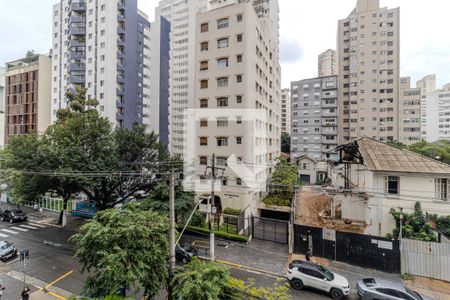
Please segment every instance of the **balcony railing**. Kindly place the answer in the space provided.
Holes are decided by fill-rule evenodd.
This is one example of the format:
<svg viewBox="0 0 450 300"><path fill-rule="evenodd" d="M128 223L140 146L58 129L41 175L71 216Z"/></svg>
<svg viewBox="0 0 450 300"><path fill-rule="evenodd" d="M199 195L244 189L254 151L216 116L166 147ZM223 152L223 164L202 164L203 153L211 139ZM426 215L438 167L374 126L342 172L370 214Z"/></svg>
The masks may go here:
<svg viewBox="0 0 450 300"><path fill-rule="evenodd" d="M122 76L117 76L117 83L124 83L124 77Z"/></svg>
<svg viewBox="0 0 450 300"><path fill-rule="evenodd" d="M70 5L70 10L73 11L77 11L81 12L82 11L86 11L86 2L82 1L76 1L78 2L72 1Z"/></svg>
<svg viewBox="0 0 450 300"><path fill-rule="evenodd" d="M71 84L81 84L85 83L85 76L70 76L68 80L68 83Z"/></svg>
<svg viewBox="0 0 450 300"><path fill-rule="evenodd" d="M84 27L79 27L71 26L69 30L69 35L85 35L86 33L86 28Z"/></svg>
<svg viewBox="0 0 450 300"><path fill-rule="evenodd" d="M85 70L85 64L83 63L70 63L68 70L69 72L76 71L81 71Z"/></svg>
<svg viewBox="0 0 450 300"><path fill-rule="evenodd" d="M86 18L82 16L71 15L69 19L69 24L76 23L84 23L86 22Z"/></svg>
<svg viewBox="0 0 450 300"><path fill-rule="evenodd" d="M76 60L85 59L86 53L84 52L70 52L69 55L69 59L71 59L72 61L72 59Z"/></svg>

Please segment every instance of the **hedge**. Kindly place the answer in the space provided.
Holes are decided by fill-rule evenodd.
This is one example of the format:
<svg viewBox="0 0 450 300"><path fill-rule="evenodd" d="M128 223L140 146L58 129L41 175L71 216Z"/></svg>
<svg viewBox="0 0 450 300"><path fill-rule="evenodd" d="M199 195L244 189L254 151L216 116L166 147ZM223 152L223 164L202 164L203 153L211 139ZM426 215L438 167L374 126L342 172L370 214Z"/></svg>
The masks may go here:
<svg viewBox="0 0 450 300"><path fill-rule="evenodd" d="M232 234L220 231L215 231L215 236L219 238L241 242L248 242L248 237L234 234ZM193 226L187 226L185 231L191 231L189 232L197 233L210 234L210 230L205 228ZM181 230L183 228L177 227Z"/></svg>

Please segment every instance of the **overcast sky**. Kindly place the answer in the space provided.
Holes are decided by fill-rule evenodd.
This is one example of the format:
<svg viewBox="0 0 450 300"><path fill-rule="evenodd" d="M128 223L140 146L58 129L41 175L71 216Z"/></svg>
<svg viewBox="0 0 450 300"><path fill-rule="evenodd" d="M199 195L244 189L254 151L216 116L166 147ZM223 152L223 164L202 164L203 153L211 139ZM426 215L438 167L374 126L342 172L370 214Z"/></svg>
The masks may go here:
<svg viewBox="0 0 450 300"><path fill-rule="evenodd" d="M282 87L290 87L290 81L299 80L317 76L317 55L330 48L336 49L336 42L337 20L346 17L356 5L356 0L280 0L280 29L282 80ZM450 0L381 0L381 5L391 7L401 6L401 76L412 76L413 82L428 74L437 73L438 87L450 82L450 15ZM30 48L40 53L46 53L51 47L51 40L52 4L58 0L0 0L0 65L23 56ZM149 15L150 19L154 20L154 9L159 0L138 0L140 8Z"/></svg>

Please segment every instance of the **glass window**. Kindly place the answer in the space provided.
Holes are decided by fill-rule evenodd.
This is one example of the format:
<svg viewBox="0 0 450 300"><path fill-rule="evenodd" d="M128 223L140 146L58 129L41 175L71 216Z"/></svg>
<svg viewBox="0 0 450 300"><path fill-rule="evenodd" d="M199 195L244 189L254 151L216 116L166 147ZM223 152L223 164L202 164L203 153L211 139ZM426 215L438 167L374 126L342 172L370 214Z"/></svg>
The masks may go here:
<svg viewBox="0 0 450 300"><path fill-rule="evenodd" d="M208 144L208 138L206 137L200 137L200 145L203 146L207 146Z"/></svg>
<svg viewBox="0 0 450 300"><path fill-rule="evenodd" d="M227 127L228 125L228 119L226 118L220 118L218 119L217 120L217 127Z"/></svg>
<svg viewBox="0 0 450 300"><path fill-rule="evenodd" d="M243 35L242 34L238 34L237 37L237 42L242 42L243 39Z"/></svg>
<svg viewBox="0 0 450 300"><path fill-rule="evenodd" d="M201 99L200 102L200 107L203 108L207 108L208 106L208 99Z"/></svg>
<svg viewBox="0 0 450 300"><path fill-rule="evenodd" d="M207 165L208 161L208 157L206 156L200 156L200 165Z"/></svg>
<svg viewBox="0 0 450 300"><path fill-rule="evenodd" d="M242 145L242 137L236 137L236 144L240 145L241 143Z"/></svg>
<svg viewBox="0 0 450 300"><path fill-rule="evenodd" d="M449 186L450 180L446 178L437 178L436 180L435 178L436 192L436 198L446 201L448 200L448 196Z"/></svg>
<svg viewBox="0 0 450 300"><path fill-rule="evenodd" d="M243 62L242 61L243 56L241 55L237 55L237 62L239 63Z"/></svg>
<svg viewBox="0 0 450 300"><path fill-rule="evenodd" d="M224 97L220 97L222 98L218 98L217 101L217 106L220 107L228 107L228 98Z"/></svg>
<svg viewBox="0 0 450 300"><path fill-rule="evenodd" d="M388 194L398 195L399 193L399 177L395 176L386 176L385 179L385 192Z"/></svg>
<svg viewBox="0 0 450 300"><path fill-rule="evenodd" d="M202 33L204 32L208 32L209 28L209 24L208 23L204 23L199 27L201 27L201 31Z"/></svg>
<svg viewBox="0 0 450 300"><path fill-rule="evenodd" d="M200 127L207 127L208 126L208 122L207 119L201 119L200 122Z"/></svg>
<svg viewBox="0 0 450 300"><path fill-rule="evenodd" d="M200 69L201 71L206 70L208 70L208 61L201 61L200 64Z"/></svg>
<svg viewBox="0 0 450 300"><path fill-rule="evenodd" d="M242 95L238 95L237 97L236 95L236 102L238 103L242 103Z"/></svg>
<svg viewBox="0 0 450 300"><path fill-rule="evenodd" d="M201 80L200 83L201 89L205 89L208 88L208 80Z"/></svg>
<svg viewBox="0 0 450 300"><path fill-rule="evenodd" d="M201 45L201 51L208 51L208 42L202 42Z"/></svg>
<svg viewBox="0 0 450 300"><path fill-rule="evenodd" d="M243 15L241 14L239 14L236 16L237 22L242 22L243 18Z"/></svg>
<svg viewBox="0 0 450 300"><path fill-rule="evenodd" d="M228 146L228 138L226 137L218 137L216 138L217 142L217 146L221 147L226 146Z"/></svg>
<svg viewBox="0 0 450 300"><path fill-rule="evenodd" d="M217 86L220 87L227 87L228 85L228 77L221 77L217 79Z"/></svg>
<svg viewBox="0 0 450 300"><path fill-rule="evenodd" d="M229 20L228 18L224 18L217 21L217 29L221 29L226 28L229 26Z"/></svg>
<svg viewBox="0 0 450 300"><path fill-rule="evenodd" d="M222 48L227 48L228 46L228 38L222 38L217 40L217 44L219 49Z"/></svg>
<svg viewBox="0 0 450 300"><path fill-rule="evenodd" d="M243 75L236 75L236 80L238 83L242 82L243 79Z"/></svg>
<svg viewBox="0 0 450 300"><path fill-rule="evenodd" d="M222 69L228 67L228 58L220 58L218 59L217 60L217 65L218 69Z"/></svg>

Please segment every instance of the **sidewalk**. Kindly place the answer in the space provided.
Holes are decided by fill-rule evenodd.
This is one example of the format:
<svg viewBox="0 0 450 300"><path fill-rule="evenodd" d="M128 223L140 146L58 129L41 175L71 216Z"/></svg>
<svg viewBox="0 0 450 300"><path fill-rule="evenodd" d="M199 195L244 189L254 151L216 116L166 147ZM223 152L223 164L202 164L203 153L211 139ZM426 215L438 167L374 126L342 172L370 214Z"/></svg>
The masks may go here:
<svg viewBox="0 0 450 300"><path fill-rule="evenodd" d="M401 282L413 290L418 292L420 294L429 297L434 300L450 300L450 283L448 282L415 276L411 276L411 280L405 280L401 278L400 274L395 274L387 273L371 269L367 269L318 257L312 257L311 261L324 266L335 272L347 277L351 283L358 279L370 277L387 279L392 281ZM288 261L297 260L305 260L304 255L293 254Z"/></svg>

